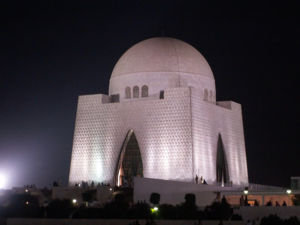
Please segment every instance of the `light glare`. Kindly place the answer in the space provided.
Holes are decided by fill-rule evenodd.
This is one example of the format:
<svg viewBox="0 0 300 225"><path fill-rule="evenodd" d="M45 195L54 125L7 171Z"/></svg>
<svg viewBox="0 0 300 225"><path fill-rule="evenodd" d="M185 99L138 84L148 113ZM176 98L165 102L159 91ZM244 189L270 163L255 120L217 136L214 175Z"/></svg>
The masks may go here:
<svg viewBox="0 0 300 225"><path fill-rule="evenodd" d="M2 174L0 174L0 189L3 189L5 187L6 183L6 177Z"/></svg>
<svg viewBox="0 0 300 225"><path fill-rule="evenodd" d="M155 214L156 213L158 212L158 207L154 206L156 207L151 208L151 213Z"/></svg>

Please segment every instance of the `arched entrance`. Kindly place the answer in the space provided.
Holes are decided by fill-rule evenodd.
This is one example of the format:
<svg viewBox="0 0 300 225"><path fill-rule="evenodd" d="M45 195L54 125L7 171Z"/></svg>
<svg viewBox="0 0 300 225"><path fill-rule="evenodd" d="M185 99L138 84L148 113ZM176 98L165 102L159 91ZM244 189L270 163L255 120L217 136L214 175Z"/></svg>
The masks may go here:
<svg viewBox="0 0 300 225"><path fill-rule="evenodd" d="M133 130L129 130L124 141L119 157L115 177L115 185L118 186L132 186L133 182L133 177L138 176L143 177L143 165L139 147L136 137Z"/></svg>
<svg viewBox="0 0 300 225"><path fill-rule="evenodd" d="M226 158L226 156L222 139L220 133L218 137L217 152L216 171L216 178L217 182L222 184L223 185L229 182L228 166Z"/></svg>

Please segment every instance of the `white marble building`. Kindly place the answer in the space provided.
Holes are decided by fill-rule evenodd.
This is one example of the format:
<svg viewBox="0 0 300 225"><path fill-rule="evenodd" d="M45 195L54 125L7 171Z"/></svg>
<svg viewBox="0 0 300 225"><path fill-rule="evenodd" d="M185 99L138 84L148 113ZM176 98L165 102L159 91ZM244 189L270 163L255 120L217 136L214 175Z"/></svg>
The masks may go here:
<svg viewBox="0 0 300 225"><path fill-rule="evenodd" d="M192 182L196 176L204 178L207 183L231 183L239 185L248 185L248 175L241 108L240 104L230 101L216 102L215 80L209 65L203 56L192 46L182 41L170 38L150 38L135 45L125 52L114 67L109 84L109 95L100 94L79 96L69 180L70 184L86 181L102 182L117 185L128 182L135 176L158 179L184 181Z"/></svg>

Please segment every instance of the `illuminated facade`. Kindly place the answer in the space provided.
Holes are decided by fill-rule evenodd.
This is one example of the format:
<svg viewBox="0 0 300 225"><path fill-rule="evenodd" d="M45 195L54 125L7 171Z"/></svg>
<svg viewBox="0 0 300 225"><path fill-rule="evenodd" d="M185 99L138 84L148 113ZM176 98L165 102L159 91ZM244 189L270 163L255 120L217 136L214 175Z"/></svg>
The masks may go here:
<svg viewBox="0 0 300 225"><path fill-rule="evenodd" d="M203 56L192 46L182 41L170 38L151 38L135 45L125 52L115 66L111 76L109 88L109 95L100 94L80 96L78 102L74 139L69 180L70 184L86 181L102 182L117 185L127 182L131 182L132 176L138 176L150 178L192 182L196 176L205 178L207 183L231 183L239 185L248 184L248 177L241 108L240 104L230 101L216 102L215 80L209 65Z"/></svg>

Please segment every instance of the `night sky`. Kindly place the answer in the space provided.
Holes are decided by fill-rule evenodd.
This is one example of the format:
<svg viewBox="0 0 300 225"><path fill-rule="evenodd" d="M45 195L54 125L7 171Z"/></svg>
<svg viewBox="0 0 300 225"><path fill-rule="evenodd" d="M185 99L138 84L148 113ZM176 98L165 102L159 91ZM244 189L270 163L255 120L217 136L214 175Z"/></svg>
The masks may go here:
<svg viewBox="0 0 300 225"><path fill-rule="evenodd" d="M110 75L117 60L132 45L147 38L163 35L180 39L191 44L203 54L211 66L216 80L217 100L232 100L242 104L249 176L250 183L255 183L288 186L290 182L290 176L300 176L299 119L299 88L298 77L300 73L299 61L300 57L300 8L296 1L283 1L269 5L263 3L246 5L244 1L236 5L220 4L213 5L198 1L156 1L140 0L138 1L109 1L105 4L100 1L83 1L79 3L44 3L35 4L25 1L9 1L0 4L0 169L0 173L8 176L7 187L28 184L36 184L41 187L51 184L53 180L58 180L63 184L67 184L69 170L78 95L101 93L107 93Z"/></svg>

